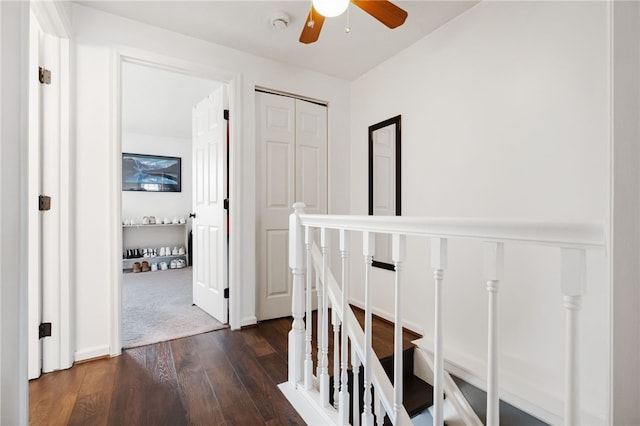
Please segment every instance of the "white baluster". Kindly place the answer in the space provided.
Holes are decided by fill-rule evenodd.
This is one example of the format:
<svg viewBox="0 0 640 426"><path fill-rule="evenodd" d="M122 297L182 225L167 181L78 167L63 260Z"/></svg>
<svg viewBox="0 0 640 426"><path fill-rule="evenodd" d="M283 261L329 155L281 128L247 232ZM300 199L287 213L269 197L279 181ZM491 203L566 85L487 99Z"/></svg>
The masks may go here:
<svg viewBox="0 0 640 426"><path fill-rule="evenodd" d="M344 230L340 230L340 248L342 264L342 301L341 312L342 322L341 347L341 380L339 396L339 408L341 423L347 426L349 417L349 404L348 381L348 336L347 319L348 297L348 284L349 232Z"/></svg>
<svg viewBox="0 0 640 426"><path fill-rule="evenodd" d="M394 352L394 398L393 413L394 419L398 418L400 412L403 408L403 349L402 344L403 340L401 290L401 278L404 265L403 264L405 256L406 238L404 235L394 234L392 237L392 258L394 262L395 270L395 297Z"/></svg>
<svg viewBox="0 0 640 426"><path fill-rule="evenodd" d="M565 320L565 425L580 425L579 353L579 311L581 307L581 297L585 293L586 281L586 268L585 251L578 249L563 249L561 251L561 285L564 296Z"/></svg>
<svg viewBox="0 0 640 426"><path fill-rule="evenodd" d="M293 277L292 300L292 311L293 319L292 328L288 336L289 349L288 372L288 378L289 382L295 385L303 379L304 345L305 331L305 326L303 318L304 308L304 275L305 271L304 252L304 234L297 215L304 213L304 203L296 203L293 205L294 211L289 218L289 265L292 271Z"/></svg>
<svg viewBox="0 0 640 426"><path fill-rule="evenodd" d="M363 253L365 261L365 328L364 333L365 337L364 348L364 407L362 415L362 426L373 426L371 386L372 374L371 368L372 348L372 324L371 301L371 293L370 274L375 247L374 240L374 234L367 232L363 232Z"/></svg>
<svg viewBox="0 0 640 426"><path fill-rule="evenodd" d="M312 317L312 267L311 244L312 240L311 229L305 226L306 269L306 322L305 351L304 374L304 379L305 389L310 390L313 385L313 371L312 348L312 334L313 330Z"/></svg>
<svg viewBox="0 0 640 426"><path fill-rule="evenodd" d="M359 388L360 390L359 381L359 374L361 362L359 357L355 349L355 345L352 344L351 362L353 374L353 396L352 400L353 408L353 418L352 420L353 426L360 426L360 403Z"/></svg>
<svg viewBox="0 0 640 426"><path fill-rule="evenodd" d="M321 341L321 351L319 355L320 363L320 369L319 380L322 405L325 408L330 406L329 401L330 390L328 368L328 338L329 334L328 291L329 243L329 237L327 228L321 229L322 269L322 285L323 289L322 302Z"/></svg>
<svg viewBox="0 0 640 426"><path fill-rule="evenodd" d="M322 342L323 328L323 319L324 311L323 306L324 300L323 296L324 290L324 277L322 276L323 272L322 270L316 270L316 279L317 301L317 309L316 313L317 317L317 354L316 377L319 378L321 374L321 360L322 348L323 340ZM323 250L321 246L321 253Z"/></svg>
<svg viewBox="0 0 640 426"><path fill-rule="evenodd" d="M334 377L333 390L333 404L334 408L338 409L339 405L338 397L339 393L340 373L340 320L335 306L332 306L332 322L334 335L333 340L333 348L334 352L333 359L333 373Z"/></svg>
<svg viewBox="0 0 640 426"><path fill-rule="evenodd" d="M381 403L380 399L379 394L375 388L374 389L374 393L375 418L377 426L383 426L384 424L385 411L384 407Z"/></svg>
<svg viewBox="0 0 640 426"><path fill-rule="evenodd" d="M442 286L444 271L447 265L447 239L433 238L431 241L431 263L434 274L435 286L435 311L434 338L435 342L434 349L434 386L433 393L434 407L433 424L439 426L443 425L443 410L444 406L443 395L443 371L444 367L443 358L443 339L442 334L443 330L442 319Z"/></svg>
<svg viewBox="0 0 640 426"><path fill-rule="evenodd" d="M499 284L503 274L504 244L492 242L490 243L485 243L484 250L485 254L484 258L485 262L484 266L486 286L488 294L488 368L487 391L487 426L495 426L499 425L499 396L498 373L499 358L498 341L498 296Z"/></svg>

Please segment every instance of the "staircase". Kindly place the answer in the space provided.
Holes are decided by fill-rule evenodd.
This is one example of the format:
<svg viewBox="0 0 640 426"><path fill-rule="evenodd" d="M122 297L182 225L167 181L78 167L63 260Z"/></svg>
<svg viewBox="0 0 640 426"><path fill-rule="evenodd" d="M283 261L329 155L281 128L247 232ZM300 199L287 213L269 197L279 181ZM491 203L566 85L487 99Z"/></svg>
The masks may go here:
<svg viewBox="0 0 640 426"><path fill-rule="evenodd" d="M432 404L433 387L429 384L415 375L414 360L416 352L416 346L409 342L419 336L404 329L403 336L404 343L402 352L403 362L403 397L404 405L410 417L414 417L428 409ZM381 319L374 315L373 322L374 350L382 356L380 363L389 380L393 383L393 377L394 361L393 348L388 342L393 338L393 324ZM348 369L348 393L353 396L353 369ZM351 307L362 326L364 322L364 312L357 308ZM333 365L333 338L329 338L329 365ZM358 375L359 387L363 389L364 368L360 366ZM330 369L330 388L334 387L335 380L332 369ZM353 405L351 403L349 413L349 423L353 425ZM363 398L360 394L358 414L362 412L363 406ZM334 395L330 394L330 405L334 406ZM390 424L388 417L385 417L385 424Z"/></svg>
<svg viewBox="0 0 640 426"><path fill-rule="evenodd" d="M303 203L297 203L290 218L289 264L293 274L292 309L293 322L289 337L288 381L279 387L309 424L398 425L419 424L476 426L486 424L543 425L540 421L517 410L499 400L498 294L503 271L505 243L542 245L556 249L560 259L562 300L565 311L565 391L564 424L580 424L578 331L580 306L585 287L586 251L603 248L604 235L601 226L588 224L554 224L466 219L443 219L391 217L307 215ZM447 268L447 239L483 240L484 274L488 298L487 394L453 377L444 369L442 311L443 274ZM401 298L407 236L429 238L434 287L434 304L433 347L414 347L403 345L403 322ZM376 352L374 339L370 273L373 261L376 234L391 235L393 268L393 311L392 356L383 356ZM363 321L359 321L348 302L351 232L361 234L364 277L361 285L365 293ZM329 266L330 235L338 234L341 260L339 285ZM433 387L413 375L417 371L428 371ZM310 321L316 304L318 321ZM434 410L428 413L423 410L431 404ZM416 361L421 361L421 368L416 368Z"/></svg>

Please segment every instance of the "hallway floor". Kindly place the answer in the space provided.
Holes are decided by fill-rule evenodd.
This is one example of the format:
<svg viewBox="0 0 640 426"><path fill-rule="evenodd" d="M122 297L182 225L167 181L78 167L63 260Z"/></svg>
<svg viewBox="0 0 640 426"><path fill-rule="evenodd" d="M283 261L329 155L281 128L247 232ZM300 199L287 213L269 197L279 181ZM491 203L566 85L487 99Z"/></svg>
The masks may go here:
<svg viewBox="0 0 640 426"><path fill-rule="evenodd" d="M225 329L161 343L125 350L121 356L76 364L72 369L46 374L30 383L30 425L227 425L304 425L303 421L276 386L287 380L287 334L291 325L291 319L265 321L257 327L235 332Z"/></svg>

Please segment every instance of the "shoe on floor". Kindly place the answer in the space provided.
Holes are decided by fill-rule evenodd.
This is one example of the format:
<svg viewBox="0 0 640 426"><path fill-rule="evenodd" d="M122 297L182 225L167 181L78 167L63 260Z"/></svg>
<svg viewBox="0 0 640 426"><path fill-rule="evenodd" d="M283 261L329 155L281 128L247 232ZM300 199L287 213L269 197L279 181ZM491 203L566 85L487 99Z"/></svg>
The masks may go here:
<svg viewBox="0 0 640 426"><path fill-rule="evenodd" d="M141 270L141 266L140 262L134 262L133 267L133 272L136 273L140 272Z"/></svg>
<svg viewBox="0 0 640 426"><path fill-rule="evenodd" d="M150 271L149 263L147 261L143 261L141 267L142 272L146 272Z"/></svg>

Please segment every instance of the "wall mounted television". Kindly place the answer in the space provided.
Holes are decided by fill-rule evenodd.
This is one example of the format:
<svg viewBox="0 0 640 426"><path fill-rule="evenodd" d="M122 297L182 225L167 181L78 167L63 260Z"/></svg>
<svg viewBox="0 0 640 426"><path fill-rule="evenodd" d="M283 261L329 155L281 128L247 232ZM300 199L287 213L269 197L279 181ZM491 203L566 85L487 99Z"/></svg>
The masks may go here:
<svg viewBox="0 0 640 426"><path fill-rule="evenodd" d="M122 191L159 192L181 192L181 158L153 155L142 154L122 153Z"/></svg>

